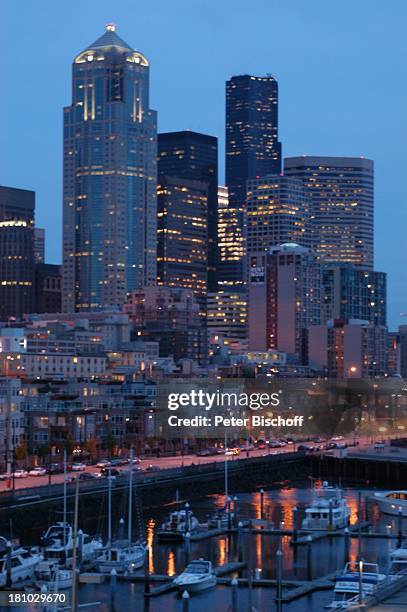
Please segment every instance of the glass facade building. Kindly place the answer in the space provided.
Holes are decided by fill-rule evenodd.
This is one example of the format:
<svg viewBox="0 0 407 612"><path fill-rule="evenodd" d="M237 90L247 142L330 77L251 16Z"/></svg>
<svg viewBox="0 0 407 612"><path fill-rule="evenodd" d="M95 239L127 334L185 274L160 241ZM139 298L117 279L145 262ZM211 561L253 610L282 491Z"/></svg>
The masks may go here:
<svg viewBox="0 0 407 612"><path fill-rule="evenodd" d="M219 259L217 279L219 288L224 289L231 288L235 290L244 288L245 282L245 271L243 267L245 262L246 242L246 238L244 230L244 212L242 208L235 207L230 203L228 193L227 187L219 186L218 191L218 237Z"/></svg>
<svg viewBox="0 0 407 612"><path fill-rule="evenodd" d="M338 319L356 319L368 321L370 324L386 326L386 273L358 269L350 265L342 265L340 266L324 266L322 274L322 323Z"/></svg>
<svg viewBox="0 0 407 612"><path fill-rule="evenodd" d="M64 109L63 256L63 311L90 310L124 303L127 291L156 283L156 112L151 110L149 100L149 63L145 56L137 52L118 36L114 24L107 24L105 33L76 57L72 67L72 104Z"/></svg>
<svg viewBox="0 0 407 612"><path fill-rule="evenodd" d="M311 212L314 249L320 259L329 262L351 263L360 268L373 269L374 229L374 166L372 160L361 158L335 157L316 157L304 156L284 159L284 175L302 179L311 201Z"/></svg>
<svg viewBox="0 0 407 612"><path fill-rule="evenodd" d="M205 298L207 291L207 260L208 242L207 213L208 193L207 184L196 181L160 175L157 191L157 283L164 286L191 289L197 297Z"/></svg>
<svg viewBox="0 0 407 612"><path fill-rule="evenodd" d="M240 225L240 233L245 236L247 180L281 173L281 144L278 139L278 84L275 78L271 76L240 75L232 77L226 84L226 183L229 193L229 204L231 211L235 211ZM246 283L246 266L245 253L242 258L224 268L223 273L225 280L239 278Z"/></svg>
<svg viewBox="0 0 407 612"><path fill-rule="evenodd" d="M207 280L209 290L216 290L218 257L217 222L218 205L217 200L218 178L218 141L216 137L188 130L174 132L162 133L158 135L158 174L201 182L206 184L207 190L207 265L208 269Z"/></svg>
<svg viewBox="0 0 407 612"><path fill-rule="evenodd" d="M247 203L246 207L247 221L247 253L262 251L268 252L271 246L292 242L307 248L312 248L310 224L310 205L308 195L305 191L302 181L298 179L282 176L267 176L260 179L251 180L247 181Z"/></svg>

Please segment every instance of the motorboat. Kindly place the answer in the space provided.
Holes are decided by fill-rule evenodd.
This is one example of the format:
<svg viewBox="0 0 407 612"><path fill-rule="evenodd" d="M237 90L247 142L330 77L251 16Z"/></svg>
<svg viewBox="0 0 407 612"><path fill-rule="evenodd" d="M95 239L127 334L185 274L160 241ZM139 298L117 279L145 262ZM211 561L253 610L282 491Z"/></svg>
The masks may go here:
<svg viewBox="0 0 407 612"><path fill-rule="evenodd" d="M43 559L42 555L37 551L33 551L20 547L13 548L11 544L6 548L2 547L0 553L0 587L4 587L7 586L7 574L10 573L11 584L14 585L22 581L32 578L36 567Z"/></svg>
<svg viewBox="0 0 407 612"><path fill-rule="evenodd" d="M235 520L234 512L228 512L227 507L223 507L225 508L218 509L215 514L212 515L208 520L208 528L228 529L230 526L234 524L234 518Z"/></svg>
<svg viewBox="0 0 407 612"><path fill-rule="evenodd" d="M100 556L98 557L96 562L97 568L100 573L109 574L114 568L118 574L131 573L143 567L147 549L146 545L142 543L130 543L127 539L113 541L111 545L107 545Z"/></svg>
<svg viewBox="0 0 407 612"><path fill-rule="evenodd" d="M326 607L332 609L347 610L360 609L361 597L363 601L368 597L372 596L380 585L387 577L385 574L381 574L377 564L361 561L359 562L348 562L345 566L343 573L336 578L334 590L334 596L332 602Z"/></svg>
<svg viewBox="0 0 407 612"><path fill-rule="evenodd" d="M216 586L217 578L213 570L211 562L203 559L199 559L190 562L182 573L173 580L173 583L179 591L184 592L185 590L189 593L196 593Z"/></svg>
<svg viewBox="0 0 407 612"><path fill-rule="evenodd" d="M393 550L390 555L390 562L389 575L402 575L407 574L407 541L404 541L400 547Z"/></svg>
<svg viewBox="0 0 407 612"><path fill-rule="evenodd" d="M179 541L184 539L184 537L187 532L192 533L196 532L199 526L198 519L187 509L182 509L171 512L168 519L163 523L161 527L157 532L157 536L159 540Z"/></svg>
<svg viewBox="0 0 407 612"><path fill-rule="evenodd" d="M375 492L373 498L377 503L381 512L390 515L397 516L401 513L402 517L407 517L407 490L391 490L393 491Z"/></svg>
<svg viewBox="0 0 407 612"><path fill-rule="evenodd" d="M50 561L55 561L68 567L72 566L74 544L73 541L73 530L70 524L66 522L56 522L48 528L41 538L43 549L44 559ZM100 553L103 547L101 538L91 536L80 531L78 534L78 552L83 562L89 562L94 560Z"/></svg>
<svg viewBox="0 0 407 612"><path fill-rule="evenodd" d="M48 593L55 593L65 589L70 589L72 586L72 577L73 575L72 570L62 568L57 561L49 561L43 560L35 567L35 585L40 589L44 589L45 586Z"/></svg>
<svg viewBox="0 0 407 612"><path fill-rule="evenodd" d="M348 526L350 521L351 512L340 488L331 486L324 480L322 487L313 488L313 495L311 505L305 509L305 517L302 522L302 529L307 530L326 530L330 529L334 530L344 528Z"/></svg>

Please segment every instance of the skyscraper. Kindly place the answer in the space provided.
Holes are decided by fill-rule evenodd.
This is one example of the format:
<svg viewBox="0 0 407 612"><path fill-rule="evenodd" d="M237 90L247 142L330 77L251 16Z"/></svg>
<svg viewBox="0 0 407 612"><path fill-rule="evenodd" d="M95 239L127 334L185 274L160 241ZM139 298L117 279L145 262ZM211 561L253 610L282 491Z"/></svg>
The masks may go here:
<svg viewBox="0 0 407 612"><path fill-rule="evenodd" d="M244 235L245 225L245 206L248 180L263 177L270 174L281 174L281 144L278 139L278 84L275 78L271 76L260 77L247 75L233 76L226 84L226 183L229 193L229 205L232 210L238 211L242 234ZM235 266L229 265L229 273L232 278L246 273L245 253L240 261L236 261Z"/></svg>
<svg viewBox="0 0 407 612"><path fill-rule="evenodd" d="M294 243L289 243L270 248L268 254L263 251L249 255L249 312L248 316L249 334L249 349L265 351L272 349L285 352L295 357L305 365L308 360L308 327L320 324L320 264L309 250Z"/></svg>
<svg viewBox="0 0 407 612"><path fill-rule="evenodd" d="M259 178L269 174L279 174L281 170L281 144L278 140L278 84L275 78L271 76L259 77L246 75L232 77L226 84L226 184L229 190L229 196L231 204L240 206L244 204L246 196L246 181L250 179Z"/></svg>
<svg viewBox="0 0 407 612"><path fill-rule="evenodd" d="M245 262L246 242L244 231L244 210L238 207L232 206L229 200L227 187L219 186L218 191L218 236L219 258L217 275L218 285L219 289L226 289L230 288L235 291L244 288L245 274L244 266Z"/></svg>
<svg viewBox="0 0 407 612"><path fill-rule="evenodd" d="M158 134L158 174L206 183L208 196L207 209L207 242L208 290L216 290L218 257L217 223L218 203L217 197L218 183L218 142L216 137L192 131L188 130L175 132L164 133Z"/></svg>
<svg viewBox="0 0 407 612"><path fill-rule="evenodd" d="M32 227L34 226L35 208L35 192L28 190L11 187L0 186L0 221L24 221L27 225Z"/></svg>
<svg viewBox="0 0 407 612"><path fill-rule="evenodd" d="M192 289L200 302L204 302L207 291L207 251L208 247L207 210L207 184L196 181L160 175L158 180L157 201L157 283L169 287Z"/></svg>
<svg viewBox="0 0 407 612"><path fill-rule="evenodd" d="M373 161L364 158L303 156L284 159L284 175L302 179L311 201L312 228L315 253L324 261L331 262L351 263L360 268L373 269L374 225L374 174Z"/></svg>
<svg viewBox="0 0 407 612"><path fill-rule="evenodd" d="M322 277L322 307L321 322L326 324L329 320L344 319L355 319L368 321L370 324L386 326L386 273L359 269L349 264L329 265L323 266Z"/></svg>
<svg viewBox="0 0 407 612"><path fill-rule="evenodd" d="M87 310L123 303L127 292L156 282L156 112L151 110L149 102L149 63L145 56L136 51L117 35L114 24L108 24L104 34L75 57L72 68L72 104L64 109L63 293L63 311Z"/></svg>
<svg viewBox="0 0 407 612"><path fill-rule="evenodd" d="M252 252L264 251L268 252L271 246L292 242L308 248L312 247L310 224L310 207L308 195L301 180L283 176L267 176L263 178L250 180L247 183L247 202L246 206L247 224L247 252L249 257Z"/></svg>
<svg viewBox="0 0 407 612"><path fill-rule="evenodd" d="M35 192L11 187L0 186L0 320L5 320L9 317L20 317L25 313L29 313L33 309L35 275L34 270L34 229L35 207Z"/></svg>

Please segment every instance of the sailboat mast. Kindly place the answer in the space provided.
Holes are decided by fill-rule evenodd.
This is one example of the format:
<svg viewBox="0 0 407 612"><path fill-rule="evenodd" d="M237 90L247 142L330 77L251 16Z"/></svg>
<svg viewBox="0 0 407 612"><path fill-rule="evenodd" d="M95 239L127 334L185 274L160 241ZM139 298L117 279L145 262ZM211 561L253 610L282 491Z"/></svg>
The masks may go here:
<svg viewBox="0 0 407 612"><path fill-rule="evenodd" d="M128 511L128 539L130 545L132 536L132 518L133 484L133 446L130 449L130 464L129 487Z"/></svg>
<svg viewBox="0 0 407 612"><path fill-rule="evenodd" d="M64 525L63 530L63 540L64 548L66 548L66 533L67 511L67 480L66 482L67 476L67 452L65 447L64 451L63 462L63 472L64 476L63 485L63 521Z"/></svg>
<svg viewBox="0 0 407 612"><path fill-rule="evenodd" d="M225 469L224 473L225 487L225 495L226 501L227 503L228 495L228 468L227 441L227 437L226 428L225 430L224 444L225 454Z"/></svg>
<svg viewBox="0 0 407 612"><path fill-rule="evenodd" d="M111 492L112 494L111 487L112 487L111 482L111 467L109 464L108 473L108 540L107 544L110 548L111 544L112 536L112 505Z"/></svg>
<svg viewBox="0 0 407 612"><path fill-rule="evenodd" d="M77 596L77 551L78 521L78 516L79 494L79 474L76 478L75 499L74 523L73 538L73 548L72 571L72 597L71 608L72 612L77 612L78 605Z"/></svg>

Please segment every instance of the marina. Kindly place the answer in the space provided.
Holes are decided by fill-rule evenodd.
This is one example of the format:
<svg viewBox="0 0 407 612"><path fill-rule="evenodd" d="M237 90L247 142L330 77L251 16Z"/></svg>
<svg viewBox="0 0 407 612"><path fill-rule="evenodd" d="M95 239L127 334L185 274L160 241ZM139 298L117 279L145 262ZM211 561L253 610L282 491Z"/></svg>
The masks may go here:
<svg viewBox="0 0 407 612"><path fill-rule="evenodd" d="M182 585L193 584L196 569L204 588L190 586L188 610L227 609L236 599L239 610L247 610L251 598L253 610L271 609L278 603L283 610L305 612L324 609L331 604L338 589L338 577L347 563L354 564L361 558L365 564L375 564L377 574L386 578L393 576L392 589L396 588L393 577L405 572L404 535L407 531L406 519L382 514L371 490L341 487L344 501L349 509L349 529L304 530L302 526L306 511L315 502L315 487L326 488L324 482L313 482L311 486L295 486L288 482L283 486L247 493L233 490L233 497L225 502L225 495L209 495L186 506L186 499L174 501L183 512L197 518L196 533L174 540L162 540L158 536L163 523L172 511L170 507L144 509L144 522L146 541L144 562L131 570L114 571L114 599L118 608L127 600L146 610L184 610L187 604L182 599ZM82 604L100 601L102 610L111 610L112 571L100 571L97 558L93 564L78 558L78 602ZM95 523L95 517L80 515L79 526L94 538L104 541L109 534L109 518L105 515ZM38 570L31 580L21 583L28 592L41 587L41 575L44 584L49 585L57 578L55 568L45 567L39 562ZM38 545L37 529L28 529L20 538L27 548ZM59 591L65 587L69 597L71 590L69 568L61 566ZM226 506L232 515L218 528L211 528L211 517L222 515ZM124 519L115 531L124 533ZM373 595L365 589L364 600ZM138 524L132 526L133 534L138 532ZM111 526L113 543L115 529Z"/></svg>

